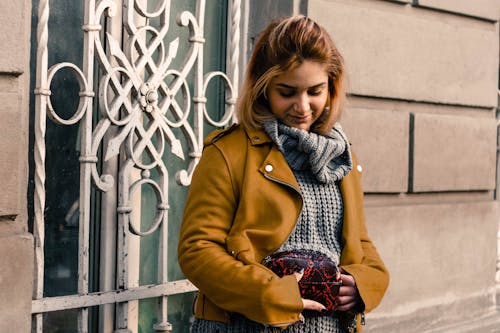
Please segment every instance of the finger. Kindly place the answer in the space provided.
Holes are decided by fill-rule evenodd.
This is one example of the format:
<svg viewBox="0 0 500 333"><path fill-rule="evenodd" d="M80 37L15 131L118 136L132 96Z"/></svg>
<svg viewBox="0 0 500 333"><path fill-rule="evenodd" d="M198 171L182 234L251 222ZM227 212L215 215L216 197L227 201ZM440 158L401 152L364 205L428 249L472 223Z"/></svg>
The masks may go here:
<svg viewBox="0 0 500 333"><path fill-rule="evenodd" d="M335 300L335 304L339 306L347 304L353 302L355 302L356 298L353 296L337 296Z"/></svg>
<svg viewBox="0 0 500 333"><path fill-rule="evenodd" d="M343 287L344 286L353 286L355 285L355 281L353 277L351 275L341 274L341 279Z"/></svg>
<svg viewBox="0 0 500 333"><path fill-rule="evenodd" d="M341 286L339 289L338 295L341 296L352 296L356 295L356 289L350 286Z"/></svg>
<svg viewBox="0 0 500 333"><path fill-rule="evenodd" d="M345 304L339 305L337 305L336 308L337 311L348 311L354 309L354 308L356 304L355 302L350 302Z"/></svg>
<svg viewBox="0 0 500 333"><path fill-rule="evenodd" d="M307 299L302 299L303 305L303 309L306 310L311 310L321 312L319 311L326 310L326 307L322 304L313 300Z"/></svg>
<svg viewBox="0 0 500 333"><path fill-rule="evenodd" d="M296 278L297 282L299 282L302 278L304 274L304 270L300 270L302 271L296 272L293 273Z"/></svg>

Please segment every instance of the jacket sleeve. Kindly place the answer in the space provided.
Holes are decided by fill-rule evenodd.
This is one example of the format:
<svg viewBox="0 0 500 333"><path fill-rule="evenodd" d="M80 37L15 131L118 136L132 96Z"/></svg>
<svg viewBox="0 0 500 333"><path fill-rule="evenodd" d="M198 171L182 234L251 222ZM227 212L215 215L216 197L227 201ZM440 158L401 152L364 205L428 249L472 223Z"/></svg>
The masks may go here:
<svg viewBox="0 0 500 333"><path fill-rule="evenodd" d="M361 175L359 171L353 169L341 186L345 187L344 208L344 216L343 237L344 247L341 258L341 265L348 273L354 277L357 287L364 304L363 311L368 312L374 309L381 302L389 283L389 274L376 248L369 237L365 222L365 218L363 206L363 192L361 182ZM357 162L355 156L353 156L354 166Z"/></svg>
<svg viewBox="0 0 500 333"><path fill-rule="evenodd" d="M186 277L217 306L229 312L237 312L252 320L269 325L280 325L297 321L302 310L302 303L297 282L293 275L280 278L263 266L256 262L243 262L238 259L239 252L247 250L249 243L245 244L246 237L234 238L230 236L231 225L237 209L241 180L237 180L220 150L214 145L207 145L193 176L184 212L178 249L180 266ZM231 254L227 250L228 237L231 244Z"/></svg>
<svg viewBox="0 0 500 333"><path fill-rule="evenodd" d="M361 245L363 252L363 259L358 263L354 263L343 265L342 266L348 273L354 277L357 287L364 304L363 312L369 312L379 305L388 286L389 282L389 274L376 249L366 233L361 240Z"/></svg>

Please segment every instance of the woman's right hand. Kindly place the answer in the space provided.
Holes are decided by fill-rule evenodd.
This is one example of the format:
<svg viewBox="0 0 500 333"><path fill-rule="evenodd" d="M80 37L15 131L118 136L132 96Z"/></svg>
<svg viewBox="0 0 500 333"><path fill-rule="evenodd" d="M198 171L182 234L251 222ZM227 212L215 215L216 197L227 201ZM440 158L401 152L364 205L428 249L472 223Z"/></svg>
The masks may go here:
<svg viewBox="0 0 500 333"><path fill-rule="evenodd" d="M302 299L303 305L303 309L306 310L311 310L320 312L327 309L326 308L323 304L322 304L313 300L307 299ZM296 278L298 283L301 279L302 279L304 272L302 271L300 272L295 272L294 275Z"/></svg>

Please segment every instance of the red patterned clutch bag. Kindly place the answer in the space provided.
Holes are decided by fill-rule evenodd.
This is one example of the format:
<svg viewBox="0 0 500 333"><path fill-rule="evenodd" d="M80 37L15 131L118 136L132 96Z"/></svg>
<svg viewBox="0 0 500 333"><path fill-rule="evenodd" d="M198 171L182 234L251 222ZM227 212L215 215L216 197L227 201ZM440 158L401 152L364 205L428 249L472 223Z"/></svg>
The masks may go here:
<svg viewBox="0 0 500 333"><path fill-rule="evenodd" d="M302 298L314 300L326 306L326 312L308 311L304 311L304 316L310 316L329 315L334 311L335 303L335 299L338 294L341 283L340 272L336 264L330 258L319 252L311 250L295 250L289 251L279 252L265 258L262 263L280 277L304 270L303 278L299 282L299 287Z"/></svg>

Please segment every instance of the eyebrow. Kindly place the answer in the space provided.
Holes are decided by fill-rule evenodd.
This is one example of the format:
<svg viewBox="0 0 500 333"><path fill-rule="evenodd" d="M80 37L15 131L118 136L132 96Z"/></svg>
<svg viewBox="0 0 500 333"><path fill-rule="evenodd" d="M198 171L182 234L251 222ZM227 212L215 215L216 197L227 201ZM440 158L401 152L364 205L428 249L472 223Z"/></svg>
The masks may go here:
<svg viewBox="0 0 500 333"><path fill-rule="evenodd" d="M288 89L296 90L298 88L284 83L277 83L276 86ZM314 89L319 88L327 84L327 82L323 82L316 85L309 87L305 88L308 89Z"/></svg>

